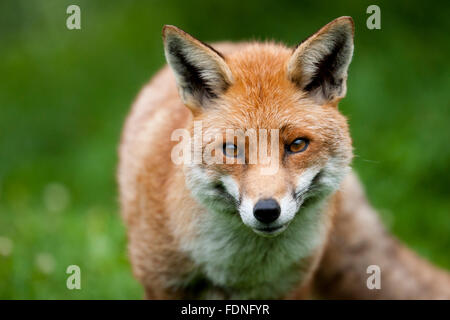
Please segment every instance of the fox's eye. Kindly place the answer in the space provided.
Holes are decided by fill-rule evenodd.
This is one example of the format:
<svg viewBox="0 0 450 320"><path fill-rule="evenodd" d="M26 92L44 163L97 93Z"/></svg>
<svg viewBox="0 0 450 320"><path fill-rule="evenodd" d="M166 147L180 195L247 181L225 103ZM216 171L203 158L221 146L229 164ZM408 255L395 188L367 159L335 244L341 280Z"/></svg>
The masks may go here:
<svg viewBox="0 0 450 320"><path fill-rule="evenodd" d="M238 149L236 145L232 143L225 143L223 146L223 152L226 156L230 157L234 157L234 158L238 157L239 153Z"/></svg>
<svg viewBox="0 0 450 320"><path fill-rule="evenodd" d="M305 138L297 138L287 147L288 151L292 153L297 153L305 151L307 149L309 142L309 140Z"/></svg>

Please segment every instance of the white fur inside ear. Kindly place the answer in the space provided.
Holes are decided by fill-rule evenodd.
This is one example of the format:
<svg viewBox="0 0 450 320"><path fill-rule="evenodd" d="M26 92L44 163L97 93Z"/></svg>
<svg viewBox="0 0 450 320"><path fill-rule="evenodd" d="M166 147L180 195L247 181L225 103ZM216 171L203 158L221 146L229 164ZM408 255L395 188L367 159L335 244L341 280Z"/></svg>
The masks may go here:
<svg viewBox="0 0 450 320"><path fill-rule="evenodd" d="M338 19L329 24L310 37L295 50L288 64L288 77L312 97L321 102L331 101L335 99L344 97L346 93L346 82L348 69L353 53L353 29L351 20L345 19Z"/></svg>
<svg viewBox="0 0 450 320"><path fill-rule="evenodd" d="M184 103L189 104L202 104L204 98L213 98L217 96L227 88L232 82L232 75L230 70L221 56L211 48L188 35L180 32L171 31L166 34L164 43L166 59L174 73L181 97Z"/></svg>

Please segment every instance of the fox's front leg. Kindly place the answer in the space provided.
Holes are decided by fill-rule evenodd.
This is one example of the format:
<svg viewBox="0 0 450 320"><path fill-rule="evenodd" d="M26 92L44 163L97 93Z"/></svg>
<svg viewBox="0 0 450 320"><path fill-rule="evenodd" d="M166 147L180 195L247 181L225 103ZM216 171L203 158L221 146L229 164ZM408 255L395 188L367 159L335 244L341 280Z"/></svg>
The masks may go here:
<svg viewBox="0 0 450 320"><path fill-rule="evenodd" d="M335 223L316 278L316 289L322 297L330 298L369 299L450 299L450 275L446 272L435 267L418 256L385 231L376 213L369 204L356 177L352 175L344 182L340 198L338 212L335 218ZM366 272L369 265L376 265L380 267L381 273L381 288L370 290L367 285L367 280L370 275Z"/></svg>
<svg viewBox="0 0 450 320"><path fill-rule="evenodd" d="M148 286L144 288L144 297L142 297L146 300L173 300L178 298L179 299L178 295L174 295L170 293L165 290L163 290L149 286Z"/></svg>
<svg viewBox="0 0 450 320"><path fill-rule="evenodd" d="M129 232L129 242L128 249L134 276L140 282L144 288L144 299L153 300L170 300L186 298L186 293L183 289L183 282L185 277L185 273L189 272L191 264L184 255L174 250L176 246L167 238L163 241L158 241L157 237L151 232L144 233L139 230L131 229L135 232Z"/></svg>
<svg viewBox="0 0 450 320"><path fill-rule="evenodd" d="M137 270L137 266L133 265L133 272L136 278L142 285L144 289L144 293L143 298L146 300L170 300L183 299L184 297L183 293L175 288L169 286L170 279L168 279L162 274L148 270Z"/></svg>

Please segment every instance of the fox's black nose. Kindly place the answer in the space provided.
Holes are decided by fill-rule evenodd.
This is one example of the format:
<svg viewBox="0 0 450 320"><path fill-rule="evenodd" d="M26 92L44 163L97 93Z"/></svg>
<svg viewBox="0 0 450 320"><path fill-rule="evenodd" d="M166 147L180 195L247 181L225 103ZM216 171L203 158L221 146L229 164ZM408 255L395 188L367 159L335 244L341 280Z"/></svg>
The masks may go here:
<svg viewBox="0 0 450 320"><path fill-rule="evenodd" d="M264 200L259 200L255 205L253 211L255 218L259 221L263 223L270 223L274 221L280 216L280 212L281 210L279 205L277 201L273 199L262 199Z"/></svg>

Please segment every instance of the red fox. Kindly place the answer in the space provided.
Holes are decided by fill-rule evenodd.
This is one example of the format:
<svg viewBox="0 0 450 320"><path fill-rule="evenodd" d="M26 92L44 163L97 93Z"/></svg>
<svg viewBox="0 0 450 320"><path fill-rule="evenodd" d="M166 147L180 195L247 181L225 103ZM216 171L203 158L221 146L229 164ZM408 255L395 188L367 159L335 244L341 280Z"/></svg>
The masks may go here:
<svg viewBox="0 0 450 320"><path fill-rule="evenodd" d="M341 17L332 21L294 48L271 42L219 43L211 47L172 25L163 27L164 49L168 67L163 68L140 93L125 124L119 151L120 160L118 174L122 215L127 227L129 254L134 274L144 287L147 299L281 299L335 298L344 299L450 299L450 276L417 256L385 231L376 214L367 201L356 175L351 171L352 143L346 119L338 110L338 103L346 94L347 71L353 54L354 23L350 17ZM173 139L175 131L184 129L187 138L211 141L196 148L181 148L183 155L191 154L200 161L173 161L181 139ZM266 157L257 152L257 162L249 158L254 148L249 130L261 141L265 130L271 152ZM379 266L381 286L369 289L367 269L372 265ZM263 172L268 166L268 158L277 163L274 172ZM240 132L229 140L227 130ZM209 161L201 154L209 154L217 161ZM201 131L195 127L201 123Z"/></svg>

